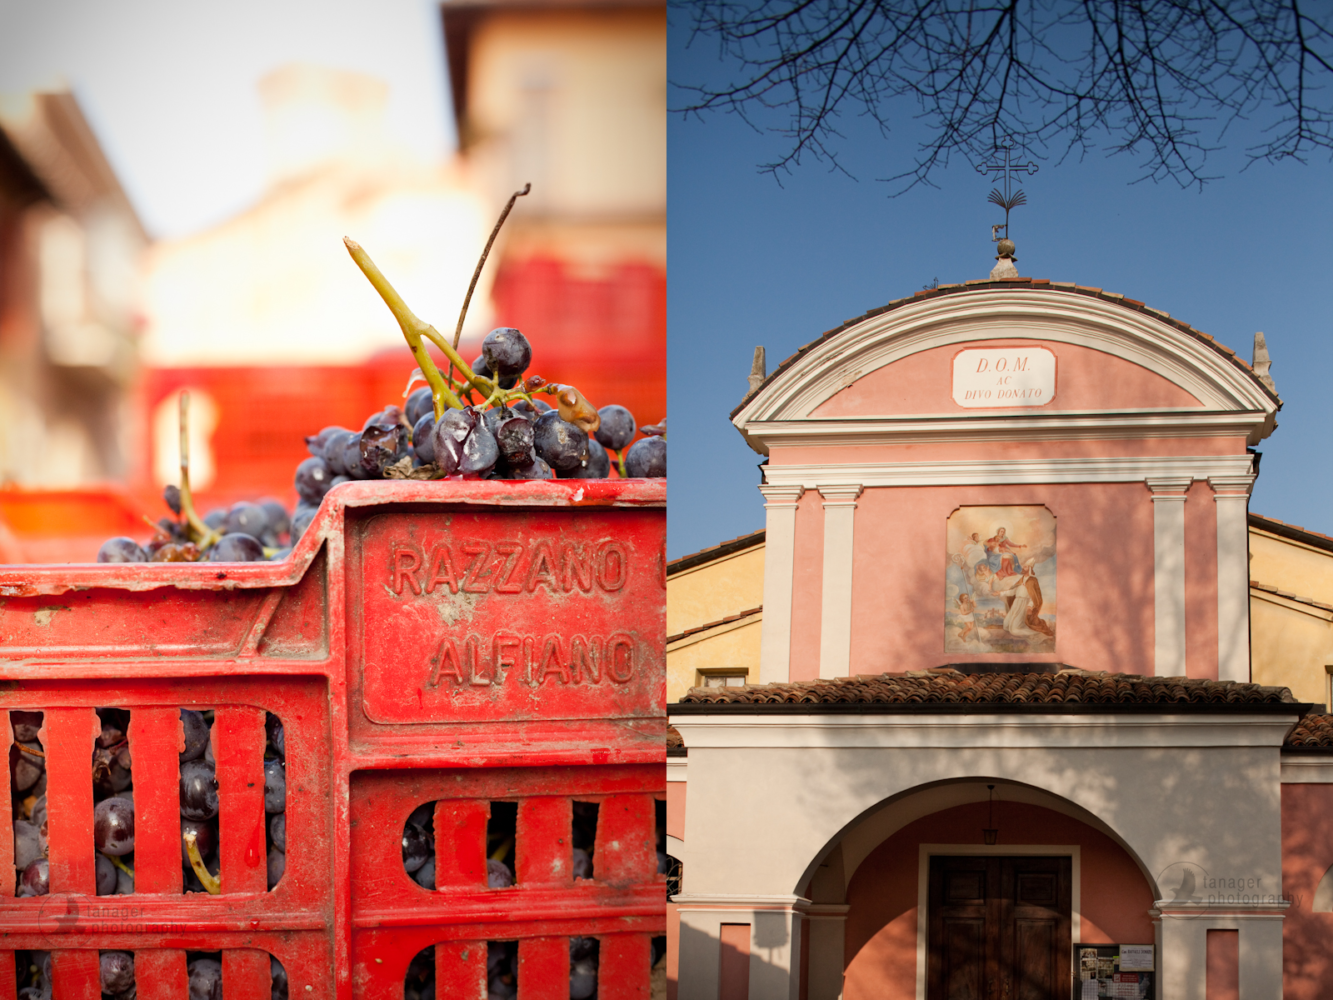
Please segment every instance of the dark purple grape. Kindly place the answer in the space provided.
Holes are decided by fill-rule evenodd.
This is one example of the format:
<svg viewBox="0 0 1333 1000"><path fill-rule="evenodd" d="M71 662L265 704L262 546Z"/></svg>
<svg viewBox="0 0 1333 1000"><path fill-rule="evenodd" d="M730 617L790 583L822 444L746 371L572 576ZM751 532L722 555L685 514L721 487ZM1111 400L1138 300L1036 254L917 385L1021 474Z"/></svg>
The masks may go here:
<svg viewBox="0 0 1333 1000"><path fill-rule="evenodd" d="M189 1000L222 1000L222 966L217 960L200 958L192 961L187 965L189 996Z"/></svg>
<svg viewBox="0 0 1333 1000"><path fill-rule="evenodd" d="M13 823L14 842L13 847L13 861L14 867L21 870L32 862L45 856L45 840L42 835L39 824L16 818Z"/></svg>
<svg viewBox="0 0 1333 1000"><path fill-rule="evenodd" d="M328 491L333 475L323 458L311 457L301 462L296 471L294 481L296 490L302 500L317 504Z"/></svg>
<svg viewBox="0 0 1333 1000"><path fill-rule="evenodd" d="M189 857L185 838L187 833L193 832L196 837L196 843L202 859L209 857L217 847L218 837L216 824L211 821L198 821L181 819L181 853L183 866L189 867L191 863Z"/></svg>
<svg viewBox="0 0 1333 1000"><path fill-rule="evenodd" d="M483 478L493 470L499 458L499 449L495 438L483 421L479 421L463 443L463 454L456 471L466 478Z"/></svg>
<svg viewBox="0 0 1333 1000"><path fill-rule="evenodd" d="M362 431L360 439L360 470L363 478L382 478L385 470L396 462L405 452L407 442L406 430L399 423L371 423Z"/></svg>
<svg viewBox="0 0 1333 1000"><path fill-rule="evenodd" d="M434 462L435 453L432 438L435 422L433 412L428 412L419 418L415 424L412 436L412 445L418 458L422 464L429 464Z"/></svg>
<svg viewBox="0 0 1333 1000"><path fill-rule="evenodd" d="M41 712L13 710L9 714L15 740L19 742L33 742L37 740L43 717Z"/></svg>
<svg viewBox="0 0 1333 1000"><path fill-rule="evenodd" d="M503 478L509 480L546 480L555 479L556 475L549 465L542 459L538 457L533 459L531 464L524 466L509 465L507 474Z"/></svg>
<svg viewBox="0 0 1333 1000"><path fill-rule="evenodd" d="M570 943L571 956L569 996L571 1000L588 1000L596 994L599 964L598 941L594 938L571 938Z"/></svg>
<svg viewBox="0 0 1333 1000"><path fill-rule="evenodd" d="M214 765L204 760L195 760L180 765L180 813L186 819L200 821L214 818L218 812L218 786Z"/></svg>
<svg viewBox="0 0 1333 1000"><path fill-rule="evenodd" d="M201 713L193 710L181 709L180 714L185 748L179 752L179 762L184 762L197 759L203 755L208 745L210 736L210 727Z"/></svg>
<svg viewBox="0 0 1333 1000"><path fill-rule="evenodd" d="M358 436L355 432L345 429L339 429L337 433L333 434L325 444L321 455L332 474L336 476L348 474L344 459L349 441L355 440Z"/></svg>
<svg viewBox="0 0 1333 1000"><path fill-rule="evenodd" d="M224 508L215 508L207 513L203 519L205 525L210 529L214 531L220 531L226 518L227 510Z"/></svg>
<svg viewBox="0 0 1333 1000"><path fill-rule="evenodd" d="M603 407L598 411L601 419L600 427L595 433L596 439L606 448L618 451L629 445L636 432L636 424L632 413L626 408L617 404L611 404Z"/></svg>
<svg viewBox="0 0 1333 1000"><path fill-rule="evenodd" d="M181 499L181 493L179 487L174 484L168 484L164 489L163 494L163 498L168 507L175 514L179 516L182 512Z"/></svg>
<svg viewBox="0 0 1333 1000"><path fill-rule="evenodd" d="M298 509L293 516L290 538L294 546L302 537L317 513L317 508Z"/></svg>
<svg viewBox="0 0 1333 1000"><path fill-rule="evenodd" d="M412 878L420 885L425 888L433 890L435 887L435 859L432 855L416 872L411 873Z"/></svg>
<svg viewBox="0 0 1333 1000"><path fill-rule="evenodd" d="M271 1000L288 1000L289 994L288 976L283 965L276 957L271 955L270 960L271 986Z"/></svg>
<svg viewBox="0 0 1333 1000"><path fill-rule="evenodd" d="M610 472L610 460L606 449L594 438L589 438L588 443L588 459L587 463L572 470L561 474L561 478L578 479L604 479L608 477Z"/></svg>
<svg viewBox="0 0 1333 1000"><path fill-rule="evenodd" d="M35 896L48 894L50 886L49 879L49 865L47 859L39 859L30 864L22 871L18 896Z"/></svg>
<svg viewBox="0 0 1333 1000"><path fill-rule="evenodd" d="M404 413L408 423L415 427L422 417L428 413L433 415L434 404L431 389L427 386L423 386L412 392L407 399L404 406Z"/></svg>
<svg viewBox="0 0 1333 1000"><path fill-rule="evenodd" d="M285 736L284 727L278 716L270 712L266 714L265 728L268 744L277 754L280 759L285 759Z"/></svg>
<svg viewBox="0 0 1333 1000"><path fill-rule="evenodd" d="M484 355L478 355L471 364L471 370L476 375L491 378L495 377L487 363ZM498 382L501 388L506 389L512 388L517 384L518 376L513 375L499 378Z"/></svg>
<svg viewBox="0 0 1333 1000"><path fill-rule="evenodd" d="M488 889L504 888L514 885L513 871L503 862L495 859L487 859Z"/></svg>
<svg viewBox="0 0 1333 1000"><path fill-rule="evenodd" d="M96 875L96 892L98 896L114 894L117 886L117 874L118 870L108 857L98 852L95 863Z"/></svg>
<svg viewBox="0 0 1333 1000"><path fill-rule="evenodd" d="M285 832L286 817L285 812L272 815L269 824L269 831L272 842L277 848L285 853L286 849L286 839Z"/></svg>
<svg viewBox="0 0 1333 1000"><path fill-rule="evenodd" d="M112 994L122 993L135 985L134 959L132 953L123 951L101 951L100 956L100 975L102 992Z"/></svg>
<svg viewBox="0 0 1333 1000"><path fill-rule="evenodd" d="M363 471L361 461L361 433L351 433L340 438L341 443L338 463L344 474L353 479L363 479L368 478L367 474Z"/></svg>
<svg viewBox="0 0 1333 1000"><path fill-rule="evenodd" d="M134 808L132 801L117 796L103 800L94 807L93 828L95 846L98 851L109 856L121 857L134 851L135 835Z"/></svg>
<svg viewBox="0 0 1333 1000"><path fill-rule="evenodd" d="M574 424L564 421L555 411L543 413L534 424L534 444L536 453L558 472L570 471L582 465L588 458L588 435Z"/></svg>
<svg viewBox="0 0 1333 1000"><path fill-rule="evenodd" d="M390 426L401 425L403 418L403 410L395 405L389 405L382 410L369 416L363 425L363 431L373 425Z"/></svg>
<svg viewBox="0 0 1333 1000"><path fill-rule="evenodd" d="M666 442L663 438L654 436L642 439L634 444L625 455L626 470L629 476L635 478L660 478L666 476Z"/></svg>
<svg viewBox="0 0 1333 1000"><path fill-rule="evenodd" d="M10 757L11 783L13 790L23 792L34 788L45 773L45 758L39 755L41 748L37 743L22 744L35 753L26 753L17 746L11 748Z"/></svg>
<svg viewBox="0 0 1333 1000"><path fill-rule="evenodd" d="M534 423L543 412L548 412L553 409L550 405L540 400L529 401L521 399L508 404L510 409Z"/></svg>
<svg viewBox="0 0 1333 1000"><path fill-rule="evenodd" d="M325 450L334 436L346 429L337 425L330 425L322 429L318 434L306 437L305 441L310 455L317 457L324 457Z"/></svg>
<svg viewBox="0 0 1333 1000"><path fill-rule="evenodd" d="M402 839L403 862L406 872L410 874L416 871L434 855L434 839L431 834L412 823L407 823L404 828Z"/></svg>
<svg viewBox="0 0 1333 1000"><path fill-rule="evenodd" d="M214 545L209 554L209 560L215 562L240 562L263 561L264 555L262 543L255 537L242 533L224 535L219 542Z"/></svg>
<svg viewBox="0 0 1333 1000"><path fill-rule="evenodd" d="M480 421L476 410L470 406L462 409L448 409L436 424L430 439L434 454L435 463L445 475L453 475L458 469L464 455L464 444Z"/></svg>
<svg viewBox="0 0 1333 1000"><path fill-rule="evenodd" d="M290 557L292 550L291 546L287 546L276 549L271 556L268 557L268 561L280 562L285 560Z"/></svg>
<svg viewBox="0 0 1333 1000"><path fill-rule="evenodd" d="M103 543L97 554L96 561L100 563L141 563L150 561L148 553L131 538L120 536L109 539Z"/></svg>
<svg viewBox="0 0 1333 1000"><path fill-rule="evenodd" d="M265 786L264 791L264 804L266 813L281 813L285 811L286 792L285 769L281 761L273 760L265 760L264 765Z"/></svg>
<svg viewBox="0 0 1333 1000"><path fill-rule="evenodd" d="M531 464L534 457L534 433L533 426L525 417L513 415L498 424L495 433L498 447L507 464L514 466L526 466Z"/></svg>
<svg viewBox="0 0 1333 1000"><path fill-rule="evenodd" d="M268 515L258 504L242 501L231 506L224 521L223 530L227 533L242 533L258 538L268 529ZM307 462L318 462L322 465L322 460L308 458ZM301 472L298 468L298 479Z"/></svg>
<svg viewBox="0 0 1333 1000"><path fill-rule="evenodd" d="M482 343L482 355L485 365L501 379L520 376L528 367L531 361L532 349L526 337L516 328L495 328L487 334Z"/></svg>
<svg viewBox="0 0 1333 1000"><path fill-rule="evenodd" d="M267 882L269 891L274 889L281 879L285 871L285 853L275 848L269 849L267 857Z"/></svg>
<svg viewBox="0 0 1333 1000"><path fill-rule="evenodd" d="M284 504L279 500L272 498L263 498L258 503L266 515L268 530L277 535L286 534L290 529L290 516Z"/></svg>

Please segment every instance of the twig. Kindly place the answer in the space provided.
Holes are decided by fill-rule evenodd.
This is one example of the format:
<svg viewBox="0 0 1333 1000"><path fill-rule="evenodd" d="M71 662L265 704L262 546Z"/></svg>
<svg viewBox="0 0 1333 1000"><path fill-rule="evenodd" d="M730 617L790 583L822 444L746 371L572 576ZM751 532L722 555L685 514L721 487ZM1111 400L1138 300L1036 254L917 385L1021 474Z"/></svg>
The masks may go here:
<svg viewBox="0 0 1333 1000"><path fill-rule="evenodd" d="M466 314L481 272L500 230L514 206L518 198L529 194L531 187L530 182L525 184L524 188L512 194L500 215L481 254L475 269L459 315L453 340L453 349L457 351ZM452 381L454 364L451 360L449 377Z"/></svg>
<svg viewBox="0 0 1333 1000"><path fill-rule="evenodd" d="M211 894L220 894L220 875L216 878L209 873L203 861L197 845L197 836L192 830L182 834L191 866L204 888Z"/></svg>

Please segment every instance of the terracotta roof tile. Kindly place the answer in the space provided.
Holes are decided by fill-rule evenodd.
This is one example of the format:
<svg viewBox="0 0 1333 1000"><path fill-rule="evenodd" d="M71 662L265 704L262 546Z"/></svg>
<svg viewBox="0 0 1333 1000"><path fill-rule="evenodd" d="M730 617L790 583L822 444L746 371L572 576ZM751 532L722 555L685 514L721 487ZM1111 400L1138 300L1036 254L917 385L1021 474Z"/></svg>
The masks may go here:
<svg viewBox="0 0 1333 1000"><path fill-rule="evenodd" d="M1289 524L1280 520L1250 512L1248 516L1249 527L1260 529L1296 541L1329 551L1333 551L1333 537L1298 526Z"/></svg>
<svg viewBox="0 0 1333 1000"><path fill-rule="evenodd" d="M719 626L751 617L762 613L762 605L723 618L700 625L666 637L666 642L670 644L682 639Z"/></svg>
<svg viewBox="0 0 1333 1000"><path fill-rule="evenodd" d="M1285 741L1285 747L1295 749L1333 749L1333 715L1325 714L1312 714L1304 717L1293 729Z"/></svg>
<svg viewBox="0 0 1333 1000"><path fill-rule="evenodd" d="M887 674L744 687L692 689L678 703L700 706L775 705L849 705L946 706L950 705L1001 706L1224 706L1299 705L1287 688L1179 677L1148 677L1126 674L1096 673L1067 668L1057 673L988 673L966 674L948 668L902 674Z"/></svg>
<svg viewBox="0 0 1333 1000"><path fill-rule="evenodd" d="M671 575L754 546L764 544L765 528L731 539L678 558L667 563L667 576Z"/></svg>
<svg viewBox="0 0 1333 1000"><path fill-rule="evenodd" d="M675 727L668 726L667 730L666 745L668 751L677 750L683 750L685 746L681 735Z"/></svg>
<svg viewBox="0 0 1333 1000"><path fill-rule="evenodd" d="M960 284L943 284L891 302L845 322L841 326L825 332L817 339L801 347L778 366L758 389L747 394L731 413L732 419L772 381L819 343L869 318L908 304L945 294L963 294L980 289L1007 289L1020 292L1055 290L1094 297L1114 302L1133 311L1146 313L1175 328L1192 336L1226 356L1229 361L1248 373L1270 398L1281 407L1281 399L1255 376L1252 367L1232 350L1208 335L1179 320L1170 318L1168 314L1145 306L1142 302L1098 288L1041 279L1023 278L998 280L987 278L970 280Z"/></svg>

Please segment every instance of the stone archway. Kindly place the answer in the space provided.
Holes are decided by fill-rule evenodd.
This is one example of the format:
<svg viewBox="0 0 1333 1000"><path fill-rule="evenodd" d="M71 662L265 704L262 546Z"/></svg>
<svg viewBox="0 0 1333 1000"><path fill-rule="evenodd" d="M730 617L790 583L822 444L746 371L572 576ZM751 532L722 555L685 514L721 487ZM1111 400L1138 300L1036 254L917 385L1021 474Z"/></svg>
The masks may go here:
<svg viewBox="0 0 1333 1000"><path fill-rule="evenodd" d="M1154 928L1150 914L1156 896L1154 884L1130 849L1095 817L1064 799L1031 786L982 780L948 782L914 789L868 813L845 830L814 867L804 895L810 900L805 971L809 1000L924 1000L929 953L926 875L931 856L976 855L1069 858L1072 865L1072 917L1068 940L1085 944L1154 943ZM993 821L998 832L996 845L985 845L983 831ZM992 821L987 801L987 783L995 783L997 795Z"/></svg>

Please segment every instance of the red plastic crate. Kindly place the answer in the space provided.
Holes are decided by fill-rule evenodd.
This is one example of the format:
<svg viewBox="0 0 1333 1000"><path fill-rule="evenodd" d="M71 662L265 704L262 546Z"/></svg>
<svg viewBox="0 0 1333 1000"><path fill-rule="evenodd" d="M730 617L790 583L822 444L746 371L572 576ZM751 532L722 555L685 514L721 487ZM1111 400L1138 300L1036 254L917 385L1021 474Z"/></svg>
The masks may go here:
<svg viewBox="0 0 1333 1000"><path fill-rule="evenodd" d="M14 899L11 830L0 823L0 998L15 997L13 950L51 949L59 1000L95 1000L98 949L134 950L140 998L183 997L186 950L223 951L226 998L269 997L268 952L284 962L293 997L401 997L407 963L421 948L436 944L437 996L484 995L486 940L519 941L519 1000L568 996L569 935L600 938L599 998L648 997L650 938L665 933L665 878L656 874L655 802L665 797L664 481L472 482L468 483L355 482L334 489L287 563L0 567L0 710L41 710L47 760L51 895ZM135 894L95 896L90 758L100 705L128 708L135 781ZM179 707L212 708L220 799L221 895L181 894L178 794ZM262 758L265 710L280 716L286 732L288 853L285 876L266 892ZM517 802L517 885L495 890L485 888L485 810L492 801ZM419 887L402 869L401 838L406 817L423 802L436 802L436 891ZM571 874L570 802L599 801L595 879L574 881ZM9 782L0 782L0 816L8 817ZM5 716L0 741L7 755L12 734Z"/></svg>

